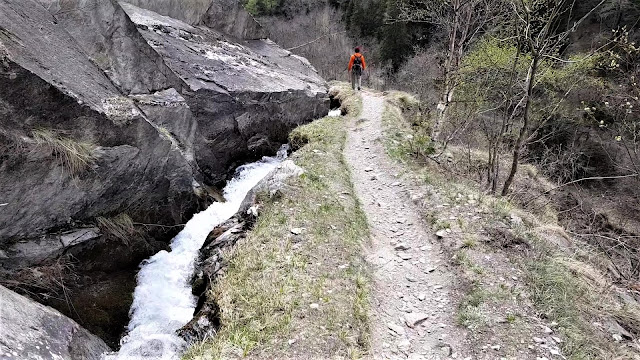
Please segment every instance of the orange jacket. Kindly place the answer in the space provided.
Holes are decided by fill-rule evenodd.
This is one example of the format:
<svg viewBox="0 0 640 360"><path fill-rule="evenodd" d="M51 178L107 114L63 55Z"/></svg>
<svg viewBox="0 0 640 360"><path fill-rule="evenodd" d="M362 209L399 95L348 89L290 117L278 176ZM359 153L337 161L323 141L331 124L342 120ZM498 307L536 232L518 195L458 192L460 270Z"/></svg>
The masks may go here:
<svg viewBox="0 0 640 360"><path fill-rule="evenodd" d="M351 71L353 65L355 60L356 55L357 55L361 58L362 66L362 70L364 70L366 69L366 65L364 56L362 54L358 53L352 55L348 66L348 71Z"/></svg>

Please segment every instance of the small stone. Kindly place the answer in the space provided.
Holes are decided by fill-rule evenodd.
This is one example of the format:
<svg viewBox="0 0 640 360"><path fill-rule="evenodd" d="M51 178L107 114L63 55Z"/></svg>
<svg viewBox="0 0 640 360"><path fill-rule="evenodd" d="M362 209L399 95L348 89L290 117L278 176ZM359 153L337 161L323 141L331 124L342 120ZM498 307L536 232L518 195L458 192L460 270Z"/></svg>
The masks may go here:
<svg viewBox="0 0 640 360"><path fill-rule="evenodd" d="M434 272L437 268L438 267L431 267L426 270L425 271L426 273L430 273Z"/></svg>
<svg viewBox="0 0 640 360"><path fill-rule="evenodd" d="M411 259L412 257L411 255L405 252L400 252L396 254L401 258L401 259L406 261Z"/></svg>
<svg viewBox="0 0 640 360"><path fill-rule="evenodd" d="M534 337L533 340L534 342L539 343L543 343L546 341L543 339L538 337Z"/></svg>
<svg viewBox="0 0 640 360"><path fill-rule="evenodd" d="M396 250L401 251L405 251L410 249L412 248L408 245L404 243L399 243L393 248Z"/></svg>
<svg viewBox="0 0 640 360"><path fill-rule="evenodd" d="M289 345L293 345L296 341L296 339L289 339L288 342Z"/></svg>
<svg viewBox="0 0 640 360"><path fill-rule="evenodd" d="M296 235L300 235L303 231L303 229L301 228L293 228L289 231L293 234Z"/></svg>
<svg viewBox="0 0 640 360"><path fill-rule="evenodd" d="M553 355L559 356L560 354L560 352L556 349L550 349L550 353Z"/></svg>
<svg viewBox="0 0 640 360"><path fill-rule="evenodd" d="M405 331L403 327L399 325L392 323L388 323L387 326L390 330L396 334L401 336L405 335Z"/></svg>
<svg viewBox="0 0 640 360"><path fill-rule="evenodd" d="M450 348L452 347L446 346L440 348L441 353L445 356L450 356L452 353L452 349Z"/></svg>
<svg viewBox="0 0 640 360"><path fill-rule="evenodd" d="M422 293L419 293L417 297L419 301L424 301L426 298L426 294Z"/></svg>
<svg viewBox="0 0 640 360"><path fill-rule="evenodd" d="M313 303L308 306L312 309L317 309L319 308L319 304L315 303Z"/></svg>
<svg viewBox="0 0 640 360"><path fill-rule="evenodd" d="M440 230L436 232L436 236L439 238L443 238L447 236L447 234L448 234L446 230Z"/></svg>
<svg viewBox="0 0 640 360"><path fill-rule="evenodd" d="M411 342L407 338L403 338L403 339L398 340L396 344L399 350L403 351L407 351L409 350L411 346Z"/></svg>
<svg viewBox="0 0 640 360"><path fill-rule="evenodd" d="M363 170L366 172L372 172L374 169L370 167L368 167Z"/></svg>
<svg viewBox="0 0 640 360"><path fill-rule="evenodd" d="M412 275L407 275L406 278L409 282L417 282L417 279L411 276Z"/></svg>
<svg viewBox="0 0 640 360"><path fill-rule="evenodd" d="M394 186L399 186L402 184L399 182L395 182L390 185L396 187Z"/></svg>
<svg viewBox="0 0 640 360"><path fill-rule="evenodd" d="M429 317L427 314L418 312L413 312L405 315L405 323L411 328L413 328L418 325L427 320Z"/></svg>
<svg viewBox="0 0 640 360"><path fill-rule="evenodd" d="M547 334L549 334L553 333L553 330L550 328L545 326L544 328L544 332Z"/></svg>
<svg viewBox="0 0 640 360"><path fill-rule="evenodd" d="M558 337L553 336L552 338L554 342L558 343L562 343L563 342L562 339L561 339Z"/></svg>
<svg viewBox="0 0 640 360"><path fill-rule="evenodd" d="M490 349L496 350L494 351L498 351L502 348L501 347L500 345L494 345L490 347L492 348Z"/></svg>
<svg viewBox="0 0 640 360"><path fill-rule="evenodd" d="M514 214L511 214L510 217L511 222L516 225L520 225L524 223L523 222L522 218Z"/></svg>

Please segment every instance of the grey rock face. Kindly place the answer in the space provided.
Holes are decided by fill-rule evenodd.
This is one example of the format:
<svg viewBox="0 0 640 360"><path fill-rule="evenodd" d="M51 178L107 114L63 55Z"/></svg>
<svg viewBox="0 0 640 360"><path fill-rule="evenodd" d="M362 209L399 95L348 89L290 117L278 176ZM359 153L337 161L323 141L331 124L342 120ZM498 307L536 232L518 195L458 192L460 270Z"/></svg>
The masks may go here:
<svg viewBox="0 0 640 360"><path fill-rule="evenodd" d="M145 42L120 6L113 0L75 0L71 1L53 0L38 0L55 18L74 39L93 63L95 63L124 94L140 94L149 93L170 88L182 89L183 83L166 67L158 54L150 47Z"/></svg>
<svg viewBox="0 0 640 360"><path fill-rule="evenodd" d="M56 261L59 256L72 257L74 270L83 276L66 279L75 311L67 313L111 344L115 344L126 319L130 299L122 294L130 294L135 284L134 274L140 261L166 246L168 241L193 213L208 203L216 185L224 181L238 164L275 152L293 127L327 114L326 84L306 60L293 55L268 40L238 40L263 38L260 26L233 0L131 0L135 5L109 0L0 0L0 277L7 278ZM129 218L135 229L126 229L127 236L115 236L97 225L99 217L112 218ZM64 302L57 303L46 293L40 300L65 312L68 307ZM100 302L94 294L111 294L119 299Z"/></svg>
<svg viewBox="0 0 640 360"><path fill-rule="evenodd" d="M218 1L216 0L126 0L126 2L141 8L147 9L159 14L183 21L191 25L197 25L201 23L202 18L210 7L212 2Z"/></svg>
<svg viewBox="0 0 640 360"><path fill-rule="evenodd" d="M188 90L182 93L198 125L197 135L194 141L194 151L197 164L211 182L223 181L220 170L228 168L239 154L244 157L253 158L276 151L280 143L286 142L289 130L311 119L320 117L328 112L327 89L325 83L307 62L292 55L268 40L233 42L224 35L205 27L194 27L183 22L125 3L120 3L148 43L162 56L166 65L187 84Z"/></svg>
<svg viewBox="0 0 640 360"><path fill-rule="evenodd" d="M71 36L34 0L2 0L0 5L0 40L7 52L3 62L0 85L0 126L4 143L9 149L0 160L0 197L5 205L0 214L0 244L12 238L27 238L37 236L46 230L104 214L116 213L128 208L137 221L172 224L183 220L183 205L196 200L192 190L192 170L185 158L172 144L170 140L145 119L132 101L122 95L103 73L87 58ZM64 144L91 143L90 152L95 161L75 176L69 176L70 169L64 166L65 152L51 143L37 144L33 131L46 130L56 139L65 139Z"/></svg>
<svg viewBox="0 0 640 360"><path fill-rule="evenodd" d="M249 13L242 8L238 0L216 0L212 2L210 7L202 19L202 24L232 36L238 39L254 40L267 38L268 35L266 31Z"/></svg>
<svg viewBox="0 0 640 360"><path fill-rule="evenodd" d="M0 286L0 325L0 358L31 359L72 359L85 360L100 359L101 354L111 350L104 342L81 327L76 323L58 312Z"/></svg>

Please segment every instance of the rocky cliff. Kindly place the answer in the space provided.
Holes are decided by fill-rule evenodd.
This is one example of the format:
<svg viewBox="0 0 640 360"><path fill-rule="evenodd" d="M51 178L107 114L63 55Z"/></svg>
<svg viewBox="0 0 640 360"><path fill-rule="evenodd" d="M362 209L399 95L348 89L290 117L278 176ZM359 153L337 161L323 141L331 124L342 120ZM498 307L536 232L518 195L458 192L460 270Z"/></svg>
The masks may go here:
<svg viewBox="0 0 640 360"><path fill-rule="evenodd" d="M178 0L117 2L109 0L0 0L0 265L0 278L17 288L20 281L39 294L52 291L44 278L26 267L59 267L67 287L77 287L71 301L78 301L74 317L85 319L83 324L113 342L126 318L130 295L119 296L117 312L111 300L99 301L100 293L128 293L134 284L133 275L139 262L162 247L184 222L210 199L211 189L225 181L231 170L240 163L275 151L293 127L324 115L328 109L325 84L306 60L295 56L265 38L261 27L233 0ZM57 302L46 296L39 300L65 310L67 299ZM93 290L91 294L83 293L81 288Z"/></svg>

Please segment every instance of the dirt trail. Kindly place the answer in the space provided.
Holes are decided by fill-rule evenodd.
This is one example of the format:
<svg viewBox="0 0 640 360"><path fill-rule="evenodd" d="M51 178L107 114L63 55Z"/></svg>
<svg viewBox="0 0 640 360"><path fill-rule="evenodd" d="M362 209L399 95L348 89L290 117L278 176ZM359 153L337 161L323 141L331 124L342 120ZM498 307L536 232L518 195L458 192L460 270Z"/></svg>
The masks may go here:
<svg viewBox="0 0 640 360"><path fill-rule="evenodd" d="M448 270L442 252L437 245L435 236L424 222L417 207L412 200L415 195L410 184L405 184L399 174L401 169L388 158L382 142L382 116L384 101L381 95L368 92L362 92L363 113L351 126L344 154L351 169L356 191L368 219L372 232L372 240L367 258L374 270L374 284L372 304L372 358L377 359L431 359L464 358L458 346L463 335L454 323L455 309L451 297L451 287L454 277Z"/></svg>

